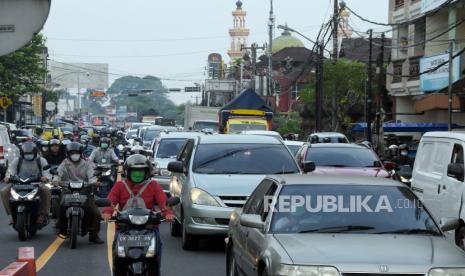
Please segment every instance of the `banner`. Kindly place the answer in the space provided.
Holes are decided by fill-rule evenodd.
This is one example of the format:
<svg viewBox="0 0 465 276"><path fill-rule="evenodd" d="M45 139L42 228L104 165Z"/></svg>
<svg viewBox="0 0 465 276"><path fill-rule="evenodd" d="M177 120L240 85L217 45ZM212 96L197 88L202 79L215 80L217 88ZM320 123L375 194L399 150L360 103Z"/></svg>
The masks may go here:
<svg viewBox="0 0 465 276"><path fill-rule="evenodd" d="M420 86L422 91L427 92L432 92L443 89L448 86L449 80L449 64L446 64L437 70L430 73L421 75L420 78ZM449 54L435 55L437 56L425 57L420 60L420 72L424 72L431 69L435 68L441 64L449 60ZM455 82L460 79L460 55L453 60L453 76L452 81Z"/></svg>

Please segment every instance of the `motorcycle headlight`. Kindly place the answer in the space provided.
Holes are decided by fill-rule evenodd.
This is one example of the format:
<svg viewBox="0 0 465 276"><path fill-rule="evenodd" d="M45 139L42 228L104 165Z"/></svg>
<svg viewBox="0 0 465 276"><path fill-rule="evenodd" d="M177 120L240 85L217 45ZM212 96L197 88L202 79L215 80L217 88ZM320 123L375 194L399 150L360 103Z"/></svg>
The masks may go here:
<svg viewBox="0 0 465 276"><path fill-rule="evenodd" d="M453 268L449 269L445 268L434 268L429 271L428 276L458 276L465 275L465 268Z"/></svg>
<svg viewBox="0 0 465 276"><path fill-rule="evenodd" d="M103 175L106 176L110 176L111 174L111 170L106 171Z"/></svg>
<svg viewBox="0 0 465 276"><path fill-rule="evenodd" d="M317 276L340 276L339 272L336 268L332 267L318 266L301 266L289 265L281 264L278 271L277 270L277 275L282 276L298 276L302 275Z"/></svg>
<svg viewBox="0 0 465 276"><path fill-rule="evenodd" d="M20 196L14 189L10 189L10 193L11 197L15 200L17 200L21 197Z"/></svg>
<svg viewBox="0 0 465 276"><path fill-rule="evenodd" d="M125 252L125 248L122 246L118 246L117 251L118 257L123 258L127 257L126 256Z"/></svg>
<svg viewBox="0 0 465 276"><path fill-rule="evenodd" d="M45 186L49 189L53 189L54 186L49 183L45 184Z"/></svg>
<svg viewBox="0 0 465 276"><path fill-rule="evenodd" d="M202 190L197 188L193 188L191 191L191 199L193 204L201 205L212 206L220 207L220 205L216 199L212 196L206 192Z"/></svg>
<svg viewBox="0 0 465 276"><path fill-rule="evenodd" d="M33 190L25 196L27 200L31 200L36 196L38 192L38 188L36 188Z"/></svg>
<svg viewBox="0 0 465 276"><path fill-rule="evenodd" d="M83 183L81 182L70 182L69 185L71 189L82 189L83 185Z"/></svg>
<svg viewBox="0 0 465 276"><path fill-rule="evenodd" d="M153 238L149 247L146 254L146 258L150 258L154 257L156 253L155 238Z"/></svg>
<svg viewBox="0 0 465 276"><path fill-rule="evenodd" d="M400 177L401 182L405 182L403 183L408 182L411 180L403 176L400 176Z"/></svg>
<svg viewBox="0 0 465 276"><path fill-rule="evenodd" d="M149 216L148 215L144 216L139 216L129 215L130 222L135 225L142 225L146 224L149 218Z"/></svg>
<svg viewBox="0 0 465 276"><path fill-rule="evenodd" d="M163 176L171 176L171 172L169 170L165 169L161 169L160 171L160 175Z"/></svg>

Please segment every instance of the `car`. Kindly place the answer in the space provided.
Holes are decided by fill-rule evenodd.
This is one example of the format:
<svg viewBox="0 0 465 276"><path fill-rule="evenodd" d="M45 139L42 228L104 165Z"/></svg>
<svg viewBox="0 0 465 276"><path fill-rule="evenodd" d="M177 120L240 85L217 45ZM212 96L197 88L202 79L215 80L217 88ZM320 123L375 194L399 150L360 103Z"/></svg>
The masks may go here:
<svg viewBox="0 0 465 276"><path fill-rule="evenodd" d="M430 132L423 135L419 145L413 168L411 183L412 190L423 200L436 219L446 216L452 218L458 219L460 222L455 230L455 243L465 250L465 218L464 195L465 191L464 174L464 160L465 132L453 132Z"/></svg>
<svg viewBox="0 0 465 276"><path fill-rule="evenodd" d="M218 121L210 120L198 120L194 122L192 129L200 131L209 130L212 132L213 132L217 133L219 129L219 125Z"/></svg>
<svg viewBox="0 0 465 276"><path fill-rule="evenodd" d="M138 129L142 127L146 127L154 125L150 123L141 123L137 122L139 123L132 123L130 129Z"/></svg>
<svg viewBox="0 0 465 276"><path fill-rule="evenodd" d="M5 125L0 125L0 179L4 179L7 169L8 171L8 166L15 158L19 156L20 152L18 147L11 142L10 137L8 133L8 129Z"/></svg>
<svg viewBox="0 0 465 276"><path fill-rule="evenodd" d="M283 175L266 177L258 186L247 201L243 208L234 210L231 217L226 249L227 275L327 275L331 276L402 275L465 275L465 253L449 242L443 231L448 230L456 222L445 219L439 224L408 187L390 179L338 176L325 176Z"/></svg>
<svg viewBox="0 0 465 276"><path fill-rule="evenodd" d="M307 141L307 142L316 143L350 143L349 140L344 134L335 132L320 132L318 133L314 133L308 136Z"/></svg>
<svg viewBox="0 0 465 276"><path fill-rule="evenodd" d="M285 174L302 173L291 153L281 141L272 137L249 135L204 135L187 140L176 160L168 164L168 169L172 174L170 186L170 195L181 198L181 204L173 208L175 219L171 224L171 235L182 235L182 247L186 250L191 250L197 248L199 236L226 236L228 229L230 214L236 208L241 208L254 189L267 174ZM305 168L307 172L315 168L310 161Z"/></svg>
<svg viewBox="0 0 465 276"><path fill-rule="evenodd" d="M389 178L391 176L389 172L392 168L387 168L373 150L359 145L339 143L335 144L317 144L305 143L296 155L297 162L301 164L306 161L311 161L315 163L316 169L311 174L347 175L369 176Z"/></svg>
<svg viewBox="0 0 465 276"><path fill-rule="evenodd" d="M155 169L155 176L153 177L161 186L166 194L169 194L169 188L171 177L171 172L167 170L168 165L171 161L175 161L177 156L187 139L197 137L205 133L193 131L189 131L187 132L161 132L158 137L154 140L152 144L151 149L153 153L153 157Z"/></svg>
<svg viewBox="0 0 465 276"><path fill-rule="evenodd" d="M159 134L163 131L170 131L174 132L177 131L177 127L167 126L149 126L151 127L147 127L140 129L144 131L143 132L140 137L142 138L143 147L147 149L152 145L154 139L158 137Z"/></svg>
<svg viewBox="0 0 465 276"><path fill-rule="evenodd" d="M87 134L89 137L93 137L96 132L96 131L93 127L89 126L81 128L88 133Z"/></svg>
<svg viewBox="0 0 465 276"><path fill-rule="evenodd" d="M239 134L250 135L256 135L269 136L274 137L278 139L283 140L282 136L277 132L276 131L258 130L246 130L248 131L243 131Z"/></svg>
<svg viewBox="0 0 465 276"><path fill-rule="evenodd" d="M305 143L306 142L297 141L285 140L284 143L287 146L294 156L296 156L297 153L300 149Z"/></svg>
<svg viewBox="0 0 465 276"><path fill-rule="evenodd" d="M33 134L32 129L15 129L17 130L12 130L10 133L11 138L14 143L19 144L23 143L27 141L32 141L33 138Z"/></svg>
<svg viewBox="0 0 465 276"><path fill-rule="evenodd" d="M44 127L43 138L48 141L54 138L54 137L58 137L59 140L63 139L63 133L60 127Z"/></svg>

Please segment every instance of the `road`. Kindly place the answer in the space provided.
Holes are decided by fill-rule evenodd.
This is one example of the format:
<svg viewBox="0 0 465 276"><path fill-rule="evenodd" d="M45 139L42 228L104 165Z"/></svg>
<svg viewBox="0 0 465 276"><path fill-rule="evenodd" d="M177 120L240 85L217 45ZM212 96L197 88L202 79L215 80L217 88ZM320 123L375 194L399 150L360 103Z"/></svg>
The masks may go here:
<svg viewBox="0 0 465 276"><path fill-rule="evenodd" d="M19 242L15 231L8 225L8 221L2 205L0 211L0 269L16 259L17 248L23 246L34 246L37 266L39 276L58 275L75 276L110 275L110 270L108 245L112 243L107 240L108 229L106 224L102 224L101 237L107 243L103 245L88 244L87 237L79 238L78 243L78 248L74 250L68 249L68 241L57 240L53 229L52 224L38 232L38 235L24 242ZM163 244L162 267L162 275L166 276L185 275L193 276L213 275L225 275L225 258L223 241L218 239L214 240L206 240L202 242L199 251L185 252L181 247L181 239L169 236L169 224L162 224L161 231Z"/></svg>

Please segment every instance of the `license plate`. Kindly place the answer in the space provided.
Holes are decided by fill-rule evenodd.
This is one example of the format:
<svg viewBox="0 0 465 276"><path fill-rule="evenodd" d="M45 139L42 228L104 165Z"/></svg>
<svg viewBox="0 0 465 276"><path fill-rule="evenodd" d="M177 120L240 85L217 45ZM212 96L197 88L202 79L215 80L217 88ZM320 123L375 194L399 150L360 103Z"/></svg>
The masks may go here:
<svg viewBox="0 0 465 276"><path fill-rule="evenodd" d="M154 235L140 235L132 236L124 235L120 235L118 240L119 244L119 246L128 247L143 247L150 246L153 236Z"/></svg>
<svg viewBox="0 0 465 276"><path fill-rule="evenodd" d="M79 194L66 194L65 197L65 202L70 203L83 203L81 202L85 201L85 196L83 196Z"/></svg>

